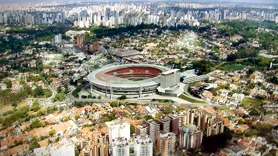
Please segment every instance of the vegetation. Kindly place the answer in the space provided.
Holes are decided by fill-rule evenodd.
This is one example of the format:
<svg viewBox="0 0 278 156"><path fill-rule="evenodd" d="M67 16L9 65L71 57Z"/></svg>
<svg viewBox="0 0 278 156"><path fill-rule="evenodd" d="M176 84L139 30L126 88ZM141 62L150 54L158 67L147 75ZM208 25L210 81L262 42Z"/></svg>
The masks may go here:
<svg viewBox="0 0 278 156"><path fill-rule="evenodd" d="M150 101L155 102L157 101L158 102L170 103L174 103L175 101L167 99L153 99Z"/></svg>
<svg viewBox="0 0 278 156"><path fill-rule="evenodd" d="M39 102L38 101L34 101L30 109L30 111L32 111L36 112L40 109Z"/></svg>
<svg viewBox="0 0 278 156"><path fill-rule="evenodd" d="M110 103L111 107L118 107L119 105L120 104L116 101L114 101Z"/></svg>
<svg viewBox="0 0 278 156"><path fill-rule="evenodd" d="M206 102L205 101L201 101L193 99L188 97L183 94L182 94L179 96L177 97L180 98L184 100L188 101L192 103L202 103L206 104Z"/></svg>
<svg viewBox="0 0 278 156"><path fill-rule="evenodd" d="M3 124L4 128L5 127L9 126L16 121L22 121L31 120L29 119L33 117L32 116L28 116L29 108L27 105L26 107L22 107L21 109L14 111L11 115L4 119Z"/></svg>
<svg viewBox="0 0 278 156"><path fill-rule="evenodd" d="M228 71L232 71L241 70L245 68L247 66L239 64L234 64L226 65L225 63L224 67L222 64L222 67L218 68L221 70Z"/></svg>
<svg viewBox="0 0 278 156"><path fill-rule="evenodd" d="M38 41L51 41L54 36L58 34L65 34L65 32L69 30L69 27L68 27L64 25L58 25L60 24L53 26L41 26L38 28L27 28L15 27L6 31L7 34L18 34L18 33L30 35L30 37L26 39L30 41L31 41L35 38ZM63 36L64 38L67 36Z"/></svg>
<svg viewBox="0 0 278 156"><path fill-rule="evenodd" d="M126 95L124 94L116 99L120 100L124 100L127 99Z"/></svg>
<svg viewBox="0 0 278 156"><path fill-rule="evenodd" d="M9 51L9 53L14 54L12 53L16 53L24 50L24 46L25 47L29 44L28 41L29 40L24 40L18 39L14 37L13 38L12 35L8 36L7 41L4 36L0 36L0 54L5 52Z"/></svg>
<svg viewBox="0 0 278 156"><path fill-rule="evenodd" d="M82 84L76 87L76 88L72 93L72 94L75 98L79 98L78 92L79 93L84 87L84 85Z"/></svg>
<svg viewBox="0 0 278 156"><path fill-rule="evenodd" d="M213 135L208 137L204 137L202 143L202 149L206 152L213 152L213 153L217 151L217 150L225 147L229 144L229 140L233 139L232 138L232 135L230 130L228 129L230 128L225 127L224 129L224 133L221 133L217 135Z"/></svg>
<svg viewBox="0 0 278 156"><path fill-rule="evenodd" d="M170 107L165 107L161 110L166 114L169 114L173 112L173 109Z"/></svg>
<svg viewBox="0 0 278 156"><path fill-rule="evenodd" d="M35 135L33 138L32 136L31 142L30 140L31 144L29 148L29 150L32 150L39 147L38 140L38 139Z"/></svg>
<svg viewBox="0 0 278 156"><path fill-rule="evenodd" d="M34 98L47 98L51 96L52 94L52 92L48 89L42 89L42 87L40 86L36 87L32 92L33 93L31 93Z"/></svg>
<svg viewBox="0 0 278 156"><path fill-rule="evenodd" d="M236 59L247 58L256 58L258 55L258 51L254 50L246 49L240 49L237 53L228 55L227 60L228 61L235 61Z"/></svg>
<svg viewBox="0 0 278 156"><path fill-rule="evenodd" d="M261 100L253 99L245 97L242 103L242 105L247 106L259 106L263 103L262 102Z"/></svg>
<svg viewBox="0 0 278 156"><path fill-rule="evenodd" d="M33 130L33 128L41 127L43 125L37 117L36 120L31 123L30 126Z"/></svg>
<svg viewBox="0 0 278 156"><path fill-rule="evenodd" d="M100 119L99 123L104 123L108 121L111 121L117 118L115 117L116 113L115 110L114 112L113 110L110 114L106 114L102 115L102 117Z"/></svg>
<svg viewBox="0 0 278 156"><path fill-rule="evenodd" d="M208 60L201 60L199 61L193 61L193 68L196 69L198 75L201 75L206 74L212 71L213 71L213 67L216 65L214 63Z"/></svg>
<svg viewBox="0 0 278 156"><path fill-rule="evenodd" d="M130 125L130 134L135 134L135 127L132 125Z"/></svg>
<svg viewBox="0 0 278 156"><path fill-rule="evenodd" d="M249 137L256 136L267 136L269 133L270 132L272 131L274 127L272 125L268 124L261 124L259 123L255 125L251 128L253 129L251 129L246 132L245 131L245 135Z"/></svg>
<svg viewBox="0 0 278 156"><path fill-rule="evenodd" d="M52 99L54 103L55 102L61 102L65 100L66 99L65 94L66 93L61 92L63 93L57 93L55 97Z"/></svg>

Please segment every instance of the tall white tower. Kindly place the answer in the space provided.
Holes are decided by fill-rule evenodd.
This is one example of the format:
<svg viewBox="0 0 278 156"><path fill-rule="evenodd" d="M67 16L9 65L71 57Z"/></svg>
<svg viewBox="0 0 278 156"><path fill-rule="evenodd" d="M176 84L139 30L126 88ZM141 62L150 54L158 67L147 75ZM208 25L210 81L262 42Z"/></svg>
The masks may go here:
<svg viewBox="0 0 278 156"><path fill-rule="evenodd" d="M141 135L135 136L134 141L134 148L135 156L152 156L153 154L153 144L151 139L148 135L144 134L145 135Z"/></svg>

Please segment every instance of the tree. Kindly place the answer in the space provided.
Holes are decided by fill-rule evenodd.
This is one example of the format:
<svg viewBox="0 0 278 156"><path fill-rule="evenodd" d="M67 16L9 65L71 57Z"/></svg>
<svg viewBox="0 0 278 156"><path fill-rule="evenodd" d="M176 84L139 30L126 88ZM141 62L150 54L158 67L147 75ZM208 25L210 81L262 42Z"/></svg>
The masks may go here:
<svg viewBox="0 0 278 156"><path fill-rule="evenodd" d="M29 150L32 150L39 147L38 140L36 136L34 136L31 140L31 144L29 148Z"/></svg>
<svg viewBox="0 0 278 156"><path fill-rule="evenodd" d="M44 109L39 110L37 112L37 116L38 116L46 115L46 110ZM48 113L50 113L49 110ZM48 109L48 108L47 107L47 109Z"/></svg>
<svg viewBox="0 0 278 156"><path fill-rule="evenodd" d="M172 113L173 109L169 107L165 107L163 110L163 111L165 114L169 114Z"/></svg>
<svg viewBox="0 0 278 156"><path fill-rule="evenodd" d="M43 90L41 86L37 86L32 92L32 96L36 98L37 97L42 97L44 94Z"/></svg>
<svg viewBox="0 0 278 156"><path fill-rule="evenodd" d="M150 115L145 115L143 118L147 121L151 119L152 119L154 118Z"/></svg>
<svg viewBox="0 0 278 156"><path fill-rule="evenodd" d="M98 96L98 98L100 101L102 97L100 96Z"/></svg>
<svg viewBox="0 0 278 156"><path fill-rule="evenodd" d="M33 128L41 127L42 125L42 124L39 120L38 118L30 124L30 127Z"/></svg>
<svg viewBox="0 0 278 156"><path fill-rule="evenodd" d="M118 102L116 101L114 101L110 103L111 107L118 107Z"/></svg>
<svg viewBox="0 0 278 156"><path fill-rule="evenodd" d="M11 88L12 87L12 83L9 79L8 81L4 81L4 83L5 83L7 88Z"/></svg>
<svg viewBox="0 0 278 156"><path fill-rule="evenodd" d="M57 93L55 97L51 100L53 100L53 102L59 101L58 102L64 101L66 99L65 94L66 93L61 92L63 93Z"/></svg>
<svg viewBox="0 0 278 156"><path fill-rule="evenodd" d="M130 125L130 133L131 135L135 133L135 127L132 125Z"/></svg>
<svg viewBox="0 0 278 156"><path fill-rule="evenodd" d="M248 137L251 137L255 135L258 135L259 133L259 131L255 129L252 129L248 131L244 134Z"/></svg>
<svg viewBox="0 0 278 156"><path fill-rule="evenodd" d="M39 102L37 101L33 101L33 103L30 109L30 111L32 111L36 112L40 109Z"/></svg>
<svg viewBox="0 0 278 156"><path fill-rule="evenodd" d="M17 107L18 103L17 105L17 102L13 102L12 105L13 107Z"/></svg>
<svg viewBox="0 0 278 156"><path fill-rule="evenodd" d="M75 120L77 120L81 117L78 115L76 117L75 115Z"/></svg>
<svg viewBox="0 0 278 156"><path fill-rule="evenodd" d="M95 63L97 64L93 64L95 65L93 66L95 69L99 68L100 64L99 66L99 63Z"/></svg>
<svg viewBox="0 0 278 156"><path fill-rule="evenodd" d="M56 130L55 129L51 129L49 132L49 134L51 137L55 134Z"/></svg>
<svg viewBox="0 0 278 156"><path fill-rule="evenodd" d="M120 100L124 100L127 99L126 95L124 94L116 99Z"/></svg>

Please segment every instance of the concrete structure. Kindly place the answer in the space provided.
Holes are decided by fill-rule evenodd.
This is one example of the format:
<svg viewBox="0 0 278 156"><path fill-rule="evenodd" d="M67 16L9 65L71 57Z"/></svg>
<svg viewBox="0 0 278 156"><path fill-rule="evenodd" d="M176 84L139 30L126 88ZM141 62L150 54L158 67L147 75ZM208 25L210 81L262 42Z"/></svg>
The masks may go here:
<svg viewBox="0 0 278 156"><path fill-rule="evenodd" d="M198 81L203 81L209 77L209 75L202 75L200 76L196 76L188 77L184 77L183 80L184 83L188 84Z"/></svg>
<svg viewBox="0 0 278 156"><path fill-rule="evenodd" d="M138 124L136 125L135 130L135 135L143 135L148 134L149 125L147 123L143 122L144 123Z"/></svg>
<svg viewBox="0 0 278 156"><path fill-rule="evenodd" d="M109 129L109 142L111 143L113 139L120 137L123 137L127 139L128 140L130 140L130 123L127 122L120 119L116 119L118 120L114 120L110 122L108 122L106 123Z"/></svg>
<svg viewBox="0 0 278 156"><path fill-rule="evenodd" d="M157 134L160 129L160 127L159 123L158 123L154 121L148 121L144 123L148 124L148 133L147 133L150 137L153 143L155 144L157 140Z"/></svg>
<svg viewBox="0 0 278 156"><path fill-rule="evenodd" d="M214 119L208 119L208 123L207 124L206 129L205 133L206 131L206 136L216 135L220 133L223 133L224 131L224 125L223 121L217 120L218 119L212 120Z"/></svg>
<svg viewBox="0 0 278 156"><path fill-rule="evenodd" d="M122 94L140 97L143 95L152 93L156 92L157 87L160 85L161 79L160 74L171 69L161 66L156 65L144 64L125 64L127 65L122 65L109 67L102 69L97 70L91 73L87 77L91 86L91 90L95 89L93 90L103 92L107 97L109 93L112 99L112 95L124 95Z"/></svg>
<svg viewBox="0 0 278 156"><path fill-rule="evenodd" d="M122 137L118 137L114 139L112 139L112 156L129 156L129 143L127 138Z"/></svg>
<svg viewBox="0 0 278 156"><path fill-rule="evenodd" d="M55 150L51 151L51 154L49 155L54 156L65 156L63 155L71 156L75 156L75 150L74 152L75 145L73 144L67 144L65 145L64 145Z"/></svg>
<svg viewBox="0 0 278 156"><path fill-rule="evenodd" d="M87 51L90 53L97 52L99 49L99 45L96 43L92 43L88 45L87 46Z"/></svg>
<svg viewBox="0 0 278 156"><path fill-rule="evenodd" d="M86 144L86 140L81 140L81 149L82 147L82 146L86 145L80 153L80 155L100 156L108 156L109 154L108 148L109 148L108 144L106 140L106 136L102 136L100 130L94 130L91 135L90 141L87 143Z"/></svg>
<svg viewBox="0 0 278 156"><path fill-rule="evenodd" d="M247 16L246 15L246 11L242 11L241 18L242 20L246 20Z"/></svg>
<svg viewBox="0 0 278 156"><path fill-rule="evenodd" d="M156 150L157 148L157 153L160 153L161 155L162 156L170 156L175 150L176 137L174 133L168 132L170 133L165 133L160 131L159 133L158 131L157 138L157 145Z"/></svg>
<svg viewBox="0 0 278 156"><path fill-rule="evenodd" d="M72 143L72 140L68 138L63 138L58 142L56 144L56 146L55 146L51 144L47 146L43 146L39 148L35 148L32 155L39 156L49 155L58 156L65 156L63 155L71 156L75 156L75 145L73 141ZM20 154L12 154L15 155L22 155L22 153Z"/></svg>
<svg viewBox="0 0 278 156"><path fill-rule="evenodd" d="M151 139L148 135L137 135L139 136L135 136L134 141L134 148L135 156L152 156L153 154L153 143Z"/></svg>
<svg viewBox="0 0 278 156"><path fill-rule="evenodd" d="M85 32L90 33L90 31L86 31L84 30L80 31L76 31L70 30L66 32L65 35L71 37L72 41L73 40L75 35L76 37L79 33L80 35L85 33L87 33Z"/></svg>
<svg viewBox="0 0 278 156"><path fill-rule="evenodd" d="M108 53L113 56L120 58L131 56L132 56L140 54L142 54L138 51L134 50L130 50L124 49L115 48L107 51L109 52Z"/></svg>
<svg viewBox="0 0 278 156"><path fill-rule="evenodd" d="M85 38L85 35L83 34L84 35L78 34L76 36L77 45L80 49L81 48L86 46Z"/></svg>
<svg viewBox="0 0 278 156"><path fill-rule="evenodd" d="M161 132L166 133L170 132L170 119L171 121L170 117L166 116L167 117L161 118L159 120L160 128Z"/></svg>
<svg viewBox="0 0 278 156"><path fill-rule="evenodd" d="M169 116L170 120L170 131L176 134L177 135L178 135L179 129L179 128L181 125L181 118L177 115L171 115L173 116Z"/></svg>
<svg viewBox="0 0 278 156"><path fill-rule="evenodd" d="M179 128L179 140L178 138L179 146L180 148L185 149L195 148L196 149L201 147L202 140L203 136L203 132L197 127L194 125L186 125L188 126L180 127Z"/></svg>
<svg viewBox="0 0 278 156"><path fill-rule="evenodd" d="M55 35L55 36L52 40L52 45L55 46L62 43L62 34L57 34L59 35Z"/></svg>
<svg viewBox="0 0 278 156"><path fill-rule="evenodd" d="M173 92L179 88L178 82L179 83L180 81L180 73L179 69L172 69L174 70L170 70L162 73L161 76L161 83L159 87L158 88L158 92L163 95L170 95L177 96L177 95L173 93Z"/></svg>

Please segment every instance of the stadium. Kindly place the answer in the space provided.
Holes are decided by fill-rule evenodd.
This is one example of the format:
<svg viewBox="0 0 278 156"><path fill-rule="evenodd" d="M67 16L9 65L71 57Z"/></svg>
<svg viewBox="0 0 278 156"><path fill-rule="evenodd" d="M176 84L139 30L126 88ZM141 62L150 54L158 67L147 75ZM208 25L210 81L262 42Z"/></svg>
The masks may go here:
<svg viewBox="0 0 278 156"><path fill-rule="evenodd" d="M141 96L144 94L148 94L156 92L156 89L160 86L161 80L161 74L170 71L171 69L162 66L147 64L124 64L126 65L121 65L103 68L92 72L86 77L89 82L92 90L94 90L102 92L106 94L115 95L136 95Z"/></svg>

